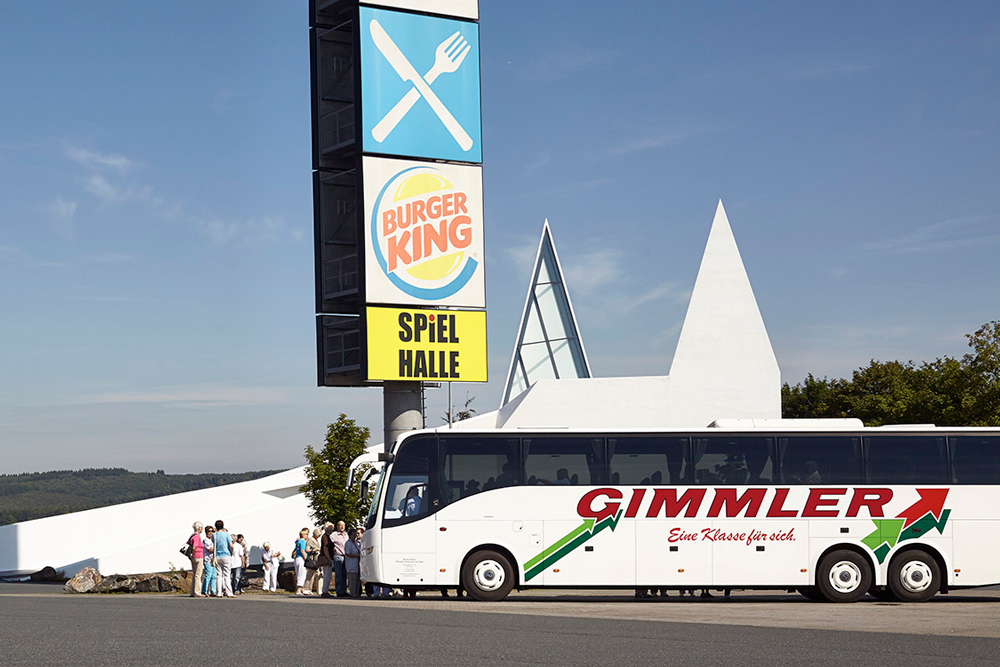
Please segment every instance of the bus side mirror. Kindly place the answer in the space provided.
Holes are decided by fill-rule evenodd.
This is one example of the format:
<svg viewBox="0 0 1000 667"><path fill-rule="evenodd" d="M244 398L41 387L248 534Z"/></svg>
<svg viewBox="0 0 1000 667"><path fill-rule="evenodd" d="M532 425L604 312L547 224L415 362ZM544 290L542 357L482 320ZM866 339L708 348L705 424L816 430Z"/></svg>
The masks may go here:
<svg viewBox="0 0 1000 667"><path fill-rule="evenodd" d="M381 462L392 463L394 460L394 454L391 452L383 452L378 454L378 460Z"/></svg>
<svg viewBox="0 0 1000 667"><path fill-rule="evenodd" d="M366 499L368 494L369 484L368 480L364 480L361 484L360 489L360 496L361 500Z"/></svg>

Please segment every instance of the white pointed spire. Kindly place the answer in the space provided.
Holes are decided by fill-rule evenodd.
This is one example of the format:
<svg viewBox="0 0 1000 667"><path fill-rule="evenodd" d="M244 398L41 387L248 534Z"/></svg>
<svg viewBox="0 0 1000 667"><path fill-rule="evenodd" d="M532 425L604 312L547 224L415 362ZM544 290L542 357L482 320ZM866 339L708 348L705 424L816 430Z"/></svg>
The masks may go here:
<svg viewBox="0 0 1000 667"><path fill-rule="evenodd" d="M574 379L591 377L591 372L547 219L544 223L511 362L502 396L502 406L540 379Z"/></svg>
<svg viewBox="0 0 1000 667"><path fill-rule="evenodd" d="M780 372L744 266L721 199L716 212L669 374L672 386L672 422L704 427L719 417L780 418Z"/></svg>

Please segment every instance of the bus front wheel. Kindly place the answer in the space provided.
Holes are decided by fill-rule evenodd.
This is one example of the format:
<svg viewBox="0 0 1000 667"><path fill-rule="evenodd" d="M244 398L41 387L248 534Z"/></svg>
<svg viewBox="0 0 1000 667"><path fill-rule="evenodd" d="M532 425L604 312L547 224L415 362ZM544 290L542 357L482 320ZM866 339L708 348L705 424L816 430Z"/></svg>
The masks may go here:
<svg viewBox="0 0 1000 667"><path fill-rule="evenodd" d="M474 553L466 562L462 570L461 582L464 588L472 598L482 601L498 601L504 599L512 589L514 584L514 578L513 569L506 557L499 553L489 550L482 550Z"/></svg>
<svg viewBox="0 0 1000 667"><path fill-rule="evenodd" d="M901 601L914 602L924 602L933 597L940 590L941 580L940 569L935 559L924 551L918 550L911 550L903 553L894 558L890 565L888 573L888 584L893 594Z"/></svg>
<svg viewBox="0 0 1000 667"><path fill-rule="evenodd" d="M856 602L867 593L871 586L873 577L870 566L865 558L856 552L848 550L838 550L826 555L820 562L817 572L817 587L824 598L831 602Z"/></svg>

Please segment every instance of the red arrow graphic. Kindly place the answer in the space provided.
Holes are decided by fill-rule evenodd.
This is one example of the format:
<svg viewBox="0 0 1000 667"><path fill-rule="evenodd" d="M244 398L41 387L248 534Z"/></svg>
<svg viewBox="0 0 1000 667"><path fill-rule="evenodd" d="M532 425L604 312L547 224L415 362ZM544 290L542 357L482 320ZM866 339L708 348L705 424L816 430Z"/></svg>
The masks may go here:
<svg viewBox="0 0 1000 667"><path fill-rule="evenodd" d="M905 522L903 526L903 530L924 516L929 512L932 513L936 520L940 520L941 515L949 490L947 489L915 489L920 496L919 500L898 515L897 518L904 518Z"/></svg>

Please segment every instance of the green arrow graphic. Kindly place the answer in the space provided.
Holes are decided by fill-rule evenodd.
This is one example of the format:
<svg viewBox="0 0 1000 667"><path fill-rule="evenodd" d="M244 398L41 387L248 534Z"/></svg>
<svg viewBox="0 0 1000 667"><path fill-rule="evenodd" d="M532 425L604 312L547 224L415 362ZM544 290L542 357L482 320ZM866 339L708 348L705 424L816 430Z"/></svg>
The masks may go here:
<svg viewBox="0 0 1000 667"><path fill-rule="evenodd" d="M935 519L934 515L929 512L910 526L899 538L900 542L920 537L926 533L933 529L937 529L939 533L943 534L943 530L950 514L950 510L943 510L940 520Z"/></svg>
<svg viewBox="0 0 1000 667"><path fill-rule="evenodd" d="M593 518L584 519L582 524L525 563L525 570L529 569L542 560L585 531L592 531L597 519Z"/></svg>
<svg viewBox="0 0 1000 667"><path fill-rule="evenodd" d="M594 519L585 519L582 524L525 563L525 581L529 581L550 566L606 528L610 527L613 532L623 513L620 509L616 515L607 517L598 522Z"/></svg>
<svg viewBox="0 0 1000 667"><path fill-rule="evenodd" d="M872 520L876 527L872 533L862 539L862 543L874 550L884 542L888 544L890 548L895 546L904 523L904 519L874 519Z"/></svg>

